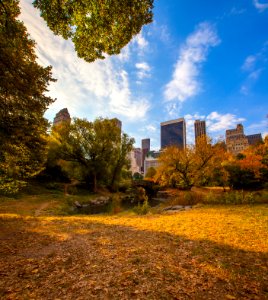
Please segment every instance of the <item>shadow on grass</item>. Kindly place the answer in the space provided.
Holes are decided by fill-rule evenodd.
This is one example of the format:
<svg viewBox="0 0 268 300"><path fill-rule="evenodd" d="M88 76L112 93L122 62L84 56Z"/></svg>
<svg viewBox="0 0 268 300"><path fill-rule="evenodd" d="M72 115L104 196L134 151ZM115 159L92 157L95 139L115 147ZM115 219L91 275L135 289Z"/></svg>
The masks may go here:
<svg viewBox="0 0 268 300"><path fill-rule="evenodd" d="M125 225L109 225L83 218L57 218L53 219L37 218L17 218L0 218L0 293L1 299L95 299L251 299L268 299L268 282L267 269L268 255L264 253L245 251L210 241L206 240L192 240L174 234L145 230L141 230Z"/></svg>

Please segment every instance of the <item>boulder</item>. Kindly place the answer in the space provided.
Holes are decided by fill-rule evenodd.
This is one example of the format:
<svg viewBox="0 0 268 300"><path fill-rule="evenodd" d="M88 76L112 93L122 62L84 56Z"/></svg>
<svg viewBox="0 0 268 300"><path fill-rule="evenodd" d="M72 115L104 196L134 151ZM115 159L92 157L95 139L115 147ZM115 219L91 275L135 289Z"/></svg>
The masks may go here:
<svg viewBox="0 0 268 300"><path fill-rule="evenodd" d="M192 209L192 206L174 205L176 206L169 206L164 208L163 211L182 211Z"/></svg>

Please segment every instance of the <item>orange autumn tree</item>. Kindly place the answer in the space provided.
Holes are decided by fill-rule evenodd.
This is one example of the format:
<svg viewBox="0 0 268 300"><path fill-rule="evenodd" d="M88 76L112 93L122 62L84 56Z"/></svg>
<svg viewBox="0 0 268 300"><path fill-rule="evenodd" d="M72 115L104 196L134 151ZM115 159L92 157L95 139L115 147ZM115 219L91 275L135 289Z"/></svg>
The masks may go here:
<svg viewBox="0 0 268 300"><path fill-rule="evenodd" d="M259 144L256 146L252 146L243 151L242 155L244 155L242 159L238 160L238 164L242 170L251 170L254 174L256 178L263 179L263 173L267 174L268 170L268 136L266 136L263 143Z"/></svg>
<svg viewBox="0 0 268 300"><path fill-rule="evenodd" d="M267 182L268 174L268 138L266 137L263 143L257 144L259 145L254 145L246 149L241 153L229 160L228 164L226 165L226 169L229 174L229 180L230 186L236 189L253 189L260 188Z"/></svg>
<svg viewBox="0 0 268 300"><path fill-rule="evenodd" d="M262 162L262 156L256 153L254 148L251 148L251 147L245 150L244 150L241 156L242 159L238 159L237 161L237 165L243 170L248 170L252 171L257 178L260 177L260 170L265 167L263 163Z"/></svg>
<svg viewBox="0 0 268 300"><path fill-rule="evenodd" d="M155 179L160 185L165 186L178 187L186 189L190 189L194 185L202 184L203 178L209 171L212 167L213 159L215 156L216 152L211 143L210 139L206 137L200 138L195 146L188 146L184 149L180 148L176 146L170 146L164 149L159 158L160 165L157 170L155 177Z"/></svg>

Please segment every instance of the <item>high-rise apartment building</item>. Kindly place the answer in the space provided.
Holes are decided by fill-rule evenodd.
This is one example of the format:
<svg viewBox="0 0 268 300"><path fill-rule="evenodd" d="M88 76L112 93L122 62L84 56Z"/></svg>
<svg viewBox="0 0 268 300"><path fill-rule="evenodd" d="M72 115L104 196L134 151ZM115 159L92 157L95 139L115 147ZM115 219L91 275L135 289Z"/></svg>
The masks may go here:
<svg viewBox="0 0 268 300"><path fill-rule="evenodd" d="M242 124L238 124L236 128L237 129L234 129L226 130L226 142L227 150L235 155L236 155L252 145L256 145L258 143L262 142L262 137L261 133L249 135L245 136L243 126Z"/></svg>
<svg viewBox="0 0 268 300"><path fill-rule="evenodd" d="M59 124L63 122L67 122L69 123L71 122L71 118L67 108L63 108L65 109L60 110L56 115L54 119L53 124L54 126Z"/></svg>
<svg viewBox="0 0 268 300"><path fill-rule="evenodd" d="M202 120L196 120L194 124L195 134L195 143L197 143L198 138L203 137L201 136L206 136L206 124L204 120L200 121Z"/></svg>
<svg viewBox="0 0 268 300"><path fill-rule="evenodd" d="M178 119L177 119L161 123L161 149L162 149L168 146L173 145L180 146L178 147L185 148L186 146L186 126L184 118L180 118Z"/></svg>
<svg viewBox="0 0 268 300"><path fill-rule="evenodd" d="M147 139L142 139L141 143L142 145L141 144L142 148L141 148L142 150L142 158L141 167L141 171L144 172L144 161L146 156L150 150L150 138L145 138Z"/></svg>
<svg viewBox="0 0 268 300"><path fill-rule="evenodd" d="M244 129L242 124L238 124L236 128L237 129L234 129L226 130L226 141L227 151L232 153L236 155L246 149L249 145L249 143L247 138L244 133Z"/></svg>
<svg viewBox="0 0 268 300"><path fill-rule="evenodd" d="M261 133L256 134L249 135L245 136L247 137L249 145L255 145L263 141L262 138L262 137Z"/></svg>

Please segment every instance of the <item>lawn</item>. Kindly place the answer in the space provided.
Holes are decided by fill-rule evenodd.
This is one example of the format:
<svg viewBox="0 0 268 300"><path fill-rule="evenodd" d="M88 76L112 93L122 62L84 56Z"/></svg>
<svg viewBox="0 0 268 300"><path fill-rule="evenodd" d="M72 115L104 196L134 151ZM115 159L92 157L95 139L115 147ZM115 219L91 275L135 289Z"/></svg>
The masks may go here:
<svg viewBox="0 0 268 300"><path fill-rule="evenodd" d="M132 213L111 216L107 215L77 216L57 216L55 212L64 199L59 195L51 193L50 195L29 195L19 199L1 199L0 208L0 299L7 299L268 299L268 205L220 206L200 206L191 210L168 214L151 214L144 216L137 216Z"/></svg>

